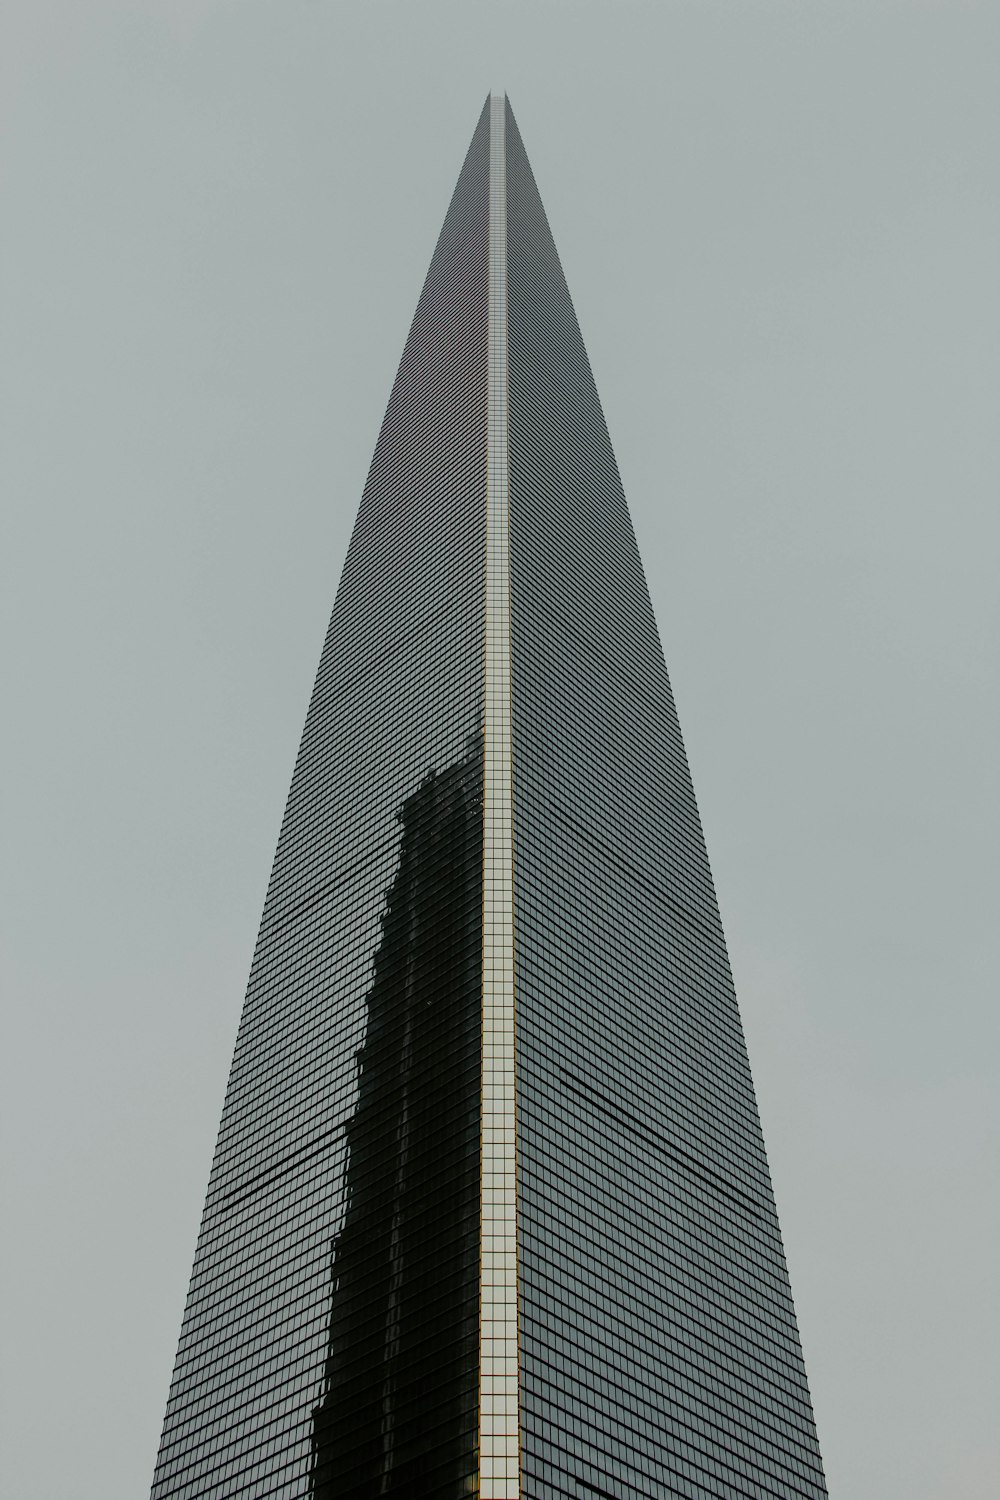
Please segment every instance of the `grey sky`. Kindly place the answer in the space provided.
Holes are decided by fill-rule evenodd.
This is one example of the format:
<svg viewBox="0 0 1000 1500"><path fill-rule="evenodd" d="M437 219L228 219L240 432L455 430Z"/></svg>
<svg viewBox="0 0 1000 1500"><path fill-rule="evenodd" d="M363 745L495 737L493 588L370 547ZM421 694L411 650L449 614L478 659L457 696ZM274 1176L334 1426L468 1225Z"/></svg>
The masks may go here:
<svg viewBox="0 0 1000 1500"><path fill-rule="evenodd" d="M999 1491L996 1274L996 965L988 933L996 897L997 410L1000 336L998 5L774 2L442 4L437 0L7 0L1 42L3 253L4 952L6 1196L3 1493L25 1500L131 1500L147 1491L228 1063L287 783L340 564L404 336L467 140L489 87L508 89L560 248L628 491L688 744L745 1019L831 1491L836 1500L993 1500Z"/></svg>

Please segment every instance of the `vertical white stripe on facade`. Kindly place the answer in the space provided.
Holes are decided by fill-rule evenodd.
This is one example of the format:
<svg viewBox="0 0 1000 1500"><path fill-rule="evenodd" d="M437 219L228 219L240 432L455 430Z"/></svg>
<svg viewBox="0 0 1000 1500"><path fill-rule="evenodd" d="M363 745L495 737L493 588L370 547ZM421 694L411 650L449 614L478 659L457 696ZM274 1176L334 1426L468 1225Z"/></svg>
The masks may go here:
<svg viewBox="0 0 1000 1500"><path fill-rule="evenodd" d="M481 1235L479 1408L479 1500L520 1500L515 1068L509 541L505 96L492 95L490 115L488 469L485 611L484 824L481 1175Z"/></svg>

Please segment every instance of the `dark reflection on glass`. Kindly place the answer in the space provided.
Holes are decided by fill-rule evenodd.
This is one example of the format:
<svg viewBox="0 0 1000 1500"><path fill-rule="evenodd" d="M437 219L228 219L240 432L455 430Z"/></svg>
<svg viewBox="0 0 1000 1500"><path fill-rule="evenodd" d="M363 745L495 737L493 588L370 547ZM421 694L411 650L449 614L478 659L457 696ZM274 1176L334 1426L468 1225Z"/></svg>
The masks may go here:
<svg viewBox="0 0 1000 1500"><path fill-rule="evenodd" d="M314 1500L364 1500L378 1496L442 1500L469 1494L474 1487L477 1396L482 838L482 744L477 737L462 760L440 773L431 772L399 811L402 833L398 869L387 896L367 1007L367 1031L358 1057L359 1099L347 1131L346 1214L334 1245L331 1317L323 1399L313 1412L311 1494Z"/></svg>

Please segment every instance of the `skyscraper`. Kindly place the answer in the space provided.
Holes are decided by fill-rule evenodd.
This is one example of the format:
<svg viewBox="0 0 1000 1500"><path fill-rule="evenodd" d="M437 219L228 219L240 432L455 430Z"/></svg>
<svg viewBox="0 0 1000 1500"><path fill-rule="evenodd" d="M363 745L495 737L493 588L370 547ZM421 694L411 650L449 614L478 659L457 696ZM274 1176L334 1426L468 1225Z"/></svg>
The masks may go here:
<svg viewBox="0 0 1000 1500"><path fill-rule="evenodd" d="M152 1492L154 1499L452 1500L820 1497L826 1493L759 1122L709 866L663 657L610 441L568 291L517 127L504 97L486 101L443 224L389 401L323 649L271 875L214 1158Z"/></svg>

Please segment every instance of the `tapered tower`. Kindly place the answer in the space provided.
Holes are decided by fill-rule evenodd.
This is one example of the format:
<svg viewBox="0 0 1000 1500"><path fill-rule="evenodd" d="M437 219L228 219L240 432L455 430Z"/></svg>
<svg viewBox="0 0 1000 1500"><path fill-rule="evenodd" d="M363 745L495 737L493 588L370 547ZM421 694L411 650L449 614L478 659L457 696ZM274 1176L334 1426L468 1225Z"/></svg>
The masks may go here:
<svg viewBox="0 0 1000 1500"><path fill-rule="evenodd" d="M517 127L505 98L491 96L481 113L424 285L382 426L325 642L279 838L221 1122L152 1491L153 1500L377 1500L532 1500L819 1497L826 1493L761 1132L711 875L667 674L617 467L568 290Z"/></svg>

